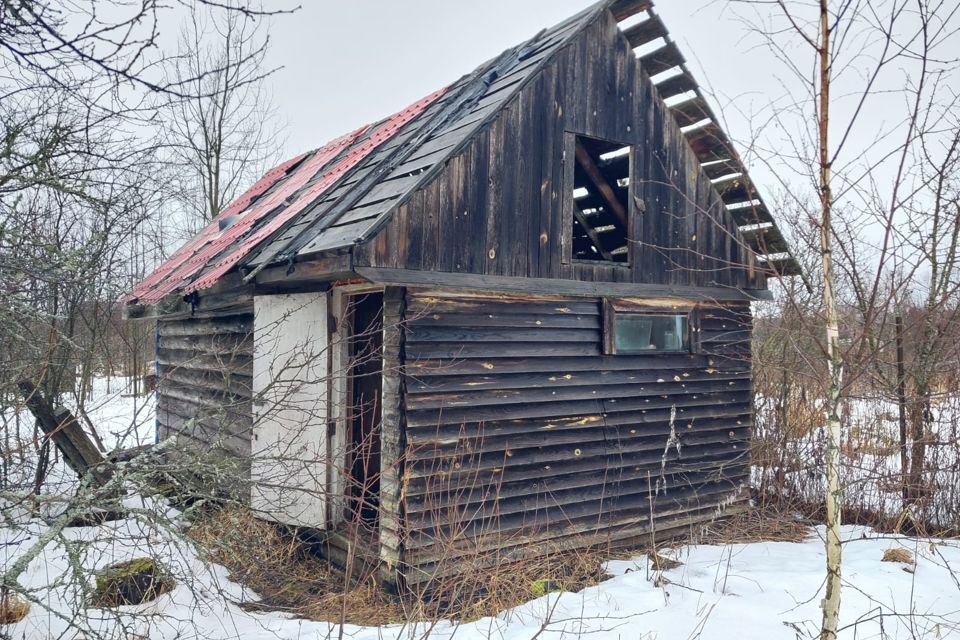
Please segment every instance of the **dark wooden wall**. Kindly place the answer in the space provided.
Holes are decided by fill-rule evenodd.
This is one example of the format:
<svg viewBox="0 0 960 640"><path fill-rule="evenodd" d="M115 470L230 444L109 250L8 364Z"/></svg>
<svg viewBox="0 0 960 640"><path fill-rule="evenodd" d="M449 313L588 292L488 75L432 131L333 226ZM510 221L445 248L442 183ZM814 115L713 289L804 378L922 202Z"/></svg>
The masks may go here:
<svg viewBox="0 0 960 640"><path fill-rule="evenodd" d="M405 300L402 345L404 360L401 406L405 409L405 458L399 495L403 512L401 566L406 583L415 585L448 572L468 571L483 555L515 557L566 547L644 542L652 526L661 535L676 534L745 504L752 408L750 361L750 307L744 302L698 309L700 354L602 356L600 299L456 294L409 289Z"/></svg>
<svg viewBox="0 0 960 640"><path fill-rule="evenodd" d="M355 249L355 264L363 266L545 278L765 289L765 277L754 268L754 255L742 245L737 228L698 163L685 138L609 13L605 13L555 57L461 153L450 160L439 177L400 206L384 229L370 242ZM629 266L566 262L563 245L572 223L572 157L569 132L638 146L631 192L643 203L645 212L634 211L631 225L635 231Z"/></svg>
<svg viewBox="0 0 960 640"><path fill-rule="evenodd" d="M247 474L251 451L252 421L251 393L253 344L253 307L251 297L237 296L237 304L221 311L206 311L194 317L158 319L159 339L157 353L159 372L157 413L160 439L175 435L187 446L202 454L210 453L237 461ZM238 482L245 482L249 477L238 477Z"/></svg>

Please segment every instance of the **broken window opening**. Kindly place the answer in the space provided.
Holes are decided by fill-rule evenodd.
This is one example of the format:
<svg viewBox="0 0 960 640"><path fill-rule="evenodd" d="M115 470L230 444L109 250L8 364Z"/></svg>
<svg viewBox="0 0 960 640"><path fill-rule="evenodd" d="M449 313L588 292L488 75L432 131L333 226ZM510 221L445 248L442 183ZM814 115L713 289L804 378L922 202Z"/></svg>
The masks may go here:
<svg viewBox="0 0 960 640"><path fill-rule="evenodd" d="M572 237L572 257L576 260L627 264L629 260L629 224L630 214L629 191L632 157L631 146L582 136L575 136L575 158L574 183L572 191L573 206Z"/></svg>

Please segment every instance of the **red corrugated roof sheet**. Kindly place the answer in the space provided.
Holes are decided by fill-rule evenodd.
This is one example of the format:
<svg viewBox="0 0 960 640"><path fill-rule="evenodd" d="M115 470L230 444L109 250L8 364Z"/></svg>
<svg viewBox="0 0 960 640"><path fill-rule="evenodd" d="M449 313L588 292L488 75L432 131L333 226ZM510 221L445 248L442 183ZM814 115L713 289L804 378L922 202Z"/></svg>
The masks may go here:
<svg viewBox="0 0 960 640"><path fill-rule="evenodd" d="M145 279L123 301L127 303L153 303L178 290L188 293L212 286L238 262L318 198L373 151L390 139L446 91L442 89L418 101L388 119L354 148L350 148L370 127L366 126L330 142L314 152L298 156L269 171L249 190L227 208L193 239L176 252ZM255 226L291 198L297 196L295 200L255 231ZM239 220L222 232L219 228L221 220L234 215L240 215ZM320 171L324 172L309 187L300 192ZM256 199L272 189L271 193L260 201ZM207 272L202 271L209 265L213 265Z"/></svg>

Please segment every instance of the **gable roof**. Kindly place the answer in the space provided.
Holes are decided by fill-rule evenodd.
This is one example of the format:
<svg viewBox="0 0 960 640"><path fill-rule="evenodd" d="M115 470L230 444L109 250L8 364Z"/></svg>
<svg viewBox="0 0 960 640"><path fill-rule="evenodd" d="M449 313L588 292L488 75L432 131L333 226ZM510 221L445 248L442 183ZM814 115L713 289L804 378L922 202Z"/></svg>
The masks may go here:
<svg viewBox="0 0 960 640"><path fill-rule="evenodd" d="M208 288L237 267L248 281L265 266L292 261L314 253L348 248L371 239L403 200L430 181L445 164L562 48L605 11L610 10L631 46L640 51L639 59L684 132L706 175L711 178L748 244L775 273L786 275L800 272L786 244L746 172L744 165L720 126L661 21L648 0L605 0L491 59L466 76L385 119L360 128L272 169L200 232L132 290L124 302L152 304L171 294L188 294Z"/></svg>

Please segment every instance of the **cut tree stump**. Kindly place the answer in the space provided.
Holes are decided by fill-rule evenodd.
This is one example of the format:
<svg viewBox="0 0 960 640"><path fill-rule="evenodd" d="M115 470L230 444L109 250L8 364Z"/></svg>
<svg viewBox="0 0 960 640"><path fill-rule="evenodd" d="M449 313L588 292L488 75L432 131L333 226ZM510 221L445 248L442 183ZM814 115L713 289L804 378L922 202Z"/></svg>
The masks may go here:
<svg viewBox="0 0 960 640"><path fill-rule="evenodd" d="M152 558L139 558L114 564L98 572L96 576L96 588L93 605L101 608L140 604L154 600L158 597L173 590L177 584L167 571Z"/></svg>
<svg viewBox="0 0 960 640"><path fill-rule="evenodd" d="M23 395L27 406L36 418L41 429L62 453L67 464L81 477L89 473L94 481L101 485L107 482L112 475L112 469L106 464L103 456L93 443L76 418L69 410L62 406L55 407L47 400L30 380L23 379L18 382L18 387Z"/></svg>

